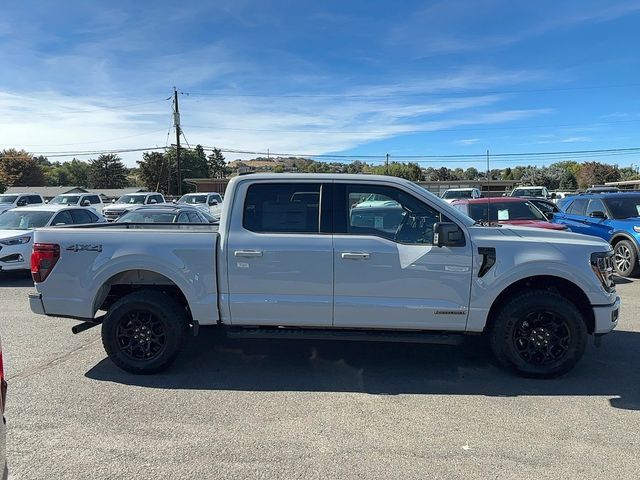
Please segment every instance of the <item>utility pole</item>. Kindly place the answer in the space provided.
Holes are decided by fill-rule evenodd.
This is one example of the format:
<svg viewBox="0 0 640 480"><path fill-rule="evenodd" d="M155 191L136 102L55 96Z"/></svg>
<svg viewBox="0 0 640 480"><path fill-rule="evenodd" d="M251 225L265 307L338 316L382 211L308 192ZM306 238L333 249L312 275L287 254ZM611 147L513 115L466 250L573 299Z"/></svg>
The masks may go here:
<svg viewBox="0 0 640 480"><path fill-rule="evenodd" d="M489 201L490 195L490 164L489 151L487 148L486 155L487 166L486 177L486 191L488 200L487 201L487 206L486 215L487 225L490 225L490 204L489 206L490 199Z"/></svg>
<svg viewBox="0 0 640 480"><path fill-rule="evenodd" d="M388 175L389 173L389 155L387 152L386 156L385 165L385 174Z"/></svg>
<svg viewBox="0 0 640 480"><path fill-rule="evenodd" d="M177 171L177 190L178 196L182 196L182 177L181 164L180 137L181 133L180 120L179 108L178 99L178 91L174 85L174 125L176 133L176 149Z"/></svg>

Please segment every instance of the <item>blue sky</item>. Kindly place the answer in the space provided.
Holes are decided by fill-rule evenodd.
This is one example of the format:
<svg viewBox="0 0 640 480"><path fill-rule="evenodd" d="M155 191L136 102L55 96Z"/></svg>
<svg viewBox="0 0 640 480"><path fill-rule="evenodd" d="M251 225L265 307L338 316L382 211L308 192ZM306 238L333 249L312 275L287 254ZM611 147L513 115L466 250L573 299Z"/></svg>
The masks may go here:
<svg viewBox="0 0 640 480"><path fill-rule="evenodd" d="M242 150L296 153L339 153L353 155L477 154L489 150L494 153L637 147L640 122L640 1L490 1L395 2L219 1L214 2L122 1L95 2L7 0L0 18L0 61L4 69L0 82L0 147L23 147L33 152L69 151L166 146L171 106L167 98L175 84L185 94L180 97L183 126L188 142ZM621 156L611 160L623 165L640 162L637 156ZM125 160L132 165L140 154L127 154Z"/></svg>

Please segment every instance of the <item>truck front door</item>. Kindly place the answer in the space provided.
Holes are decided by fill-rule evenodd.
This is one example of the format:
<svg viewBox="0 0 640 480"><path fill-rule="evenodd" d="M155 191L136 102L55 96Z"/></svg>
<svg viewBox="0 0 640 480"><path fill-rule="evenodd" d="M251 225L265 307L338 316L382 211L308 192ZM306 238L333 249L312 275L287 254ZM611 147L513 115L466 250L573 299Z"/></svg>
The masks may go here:
<svg viewBox="0 0 640 480"><path fill-rule="evenodd" d="M434 208L399 188L372 184L354 184L334 182L334 264L335 272L334 327L454 330L466 329L472 270L472 249L468 238L464 247L438 247L433 245L433 227L436 222L449 220ZM374 194L381 200L377 202L364 202Z"/></svg>
<svg viewBox="0 0 640 480"><path fill-rule="evenodd" d="M321 222L321 198L330 192L330 185L302 181L298 183L257 182L239 186L235 202L244 201L243 205L233 204L234 213L231 218L227 247L225 252L228 270L228 297L232 324L257 325L331 326L333 310L333 251L330 231L321 232L321 224L327 223L324 214Z"/></svg>

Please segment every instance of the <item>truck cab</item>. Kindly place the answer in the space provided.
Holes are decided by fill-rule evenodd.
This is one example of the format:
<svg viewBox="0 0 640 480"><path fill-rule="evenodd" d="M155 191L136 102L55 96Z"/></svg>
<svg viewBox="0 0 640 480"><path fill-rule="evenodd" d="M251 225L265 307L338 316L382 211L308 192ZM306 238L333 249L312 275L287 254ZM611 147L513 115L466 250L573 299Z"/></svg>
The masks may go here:
<svg viewBox="0 0 640 480"><path fill-rule="evenodd" d="M110 205L103 208L103 214L109 223L116 220L125 213L136 209L146 205L154 205L166 203L164 197L161 193L153 192L138 192L140 193L135 193L124 195Z"/></svg>
<svg viewBox="0 0 640 480"><path fill-rule="evenodd" d="M91 208L101 214L104 207L104 204L100 196L101 195L90 193L72 193L68 194L62 194L55 197L48 203L52 205L71 206L77 206Z"/></svg>
<svg viewBox="0 0 640 480"><path fill-rule="evenodd" d="M19 207L42 205L45 203L43 198L41 195L34 193L14 193L10 194L0 194L0 214L8 210Z"/></svg>

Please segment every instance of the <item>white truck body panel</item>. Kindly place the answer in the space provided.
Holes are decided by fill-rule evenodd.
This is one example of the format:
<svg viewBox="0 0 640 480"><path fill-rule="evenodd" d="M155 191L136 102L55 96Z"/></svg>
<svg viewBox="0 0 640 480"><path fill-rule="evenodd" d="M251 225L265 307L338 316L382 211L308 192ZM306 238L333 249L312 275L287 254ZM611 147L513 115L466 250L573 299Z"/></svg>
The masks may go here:
<svg viewBox="0 0 640 480"><path fill-rule="evenodd" d="M484 329L489 311L495 300L510 284L532 276L555 276L570 280L586 294L596 313L596 333L604 333L616 327L610 313L617 304L616 292L606 292L592 270L589 261L591 253L609 251L611 246L597 238L533 228L474 226L472 220L421 187L405 180L379 176L351 175L256 174L234 178L229 185L223 206L219 232L106 228L47 229L36 231L35 242L60 244L61 257L48 278L35 287L41 295L41 304L35 303L34 311L41 309L48 315L93 318L106 293L110 280L127 271L154 272L176 285L186 298L194 320L201 324L266 325L313 327L437 330L479 332ZM243 228L243 208L248 187L255 183L275 183L359 184L389 186L403 191L447 216L461 228L466 238L464 247L440 247L428 245L406 245L372 235L310 234L260 234ZM497 262L482 278L478 274L482 258L478 247L495 247ZM68 251L73 245L100 245L100 251Z"/></svg>

